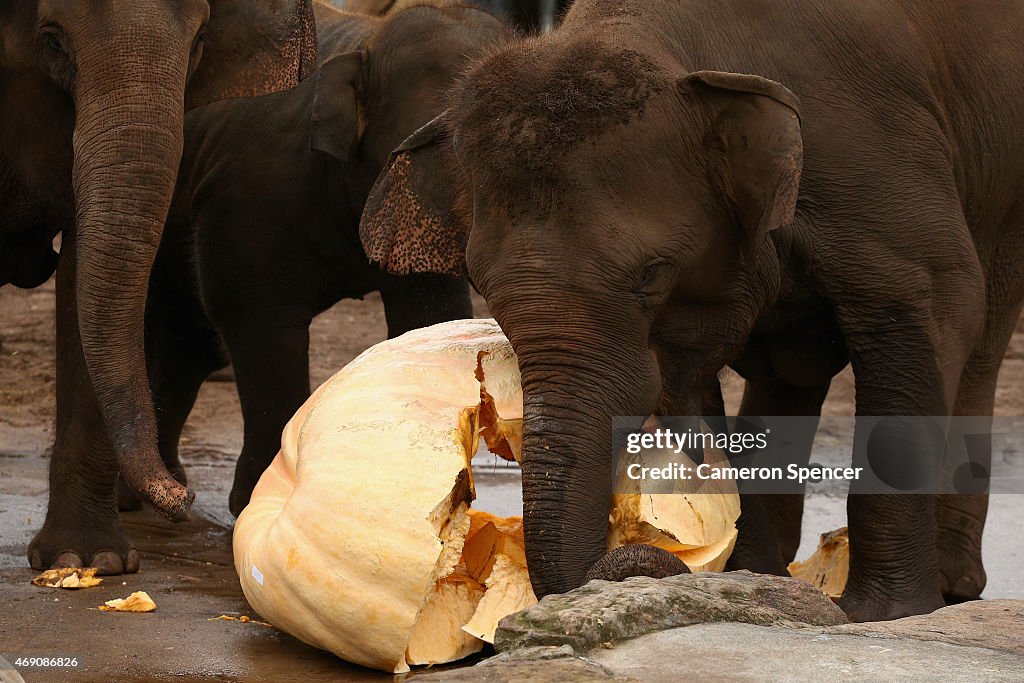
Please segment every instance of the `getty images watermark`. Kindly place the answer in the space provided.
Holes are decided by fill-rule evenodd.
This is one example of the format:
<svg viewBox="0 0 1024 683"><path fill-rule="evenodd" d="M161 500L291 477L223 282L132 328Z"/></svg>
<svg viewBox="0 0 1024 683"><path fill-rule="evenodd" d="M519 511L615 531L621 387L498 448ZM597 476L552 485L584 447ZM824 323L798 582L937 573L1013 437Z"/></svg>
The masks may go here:
<svg viewBox="0 0 1024 683"><path fill-rule="evenodd" d="M743 493L772 494L801 493L932 494L1024 493L1024 417L786 417L714 418L688 417L622 417L613 419L613 456L615 460L616 492L666 493L716 491L729 481Z"/></svg>

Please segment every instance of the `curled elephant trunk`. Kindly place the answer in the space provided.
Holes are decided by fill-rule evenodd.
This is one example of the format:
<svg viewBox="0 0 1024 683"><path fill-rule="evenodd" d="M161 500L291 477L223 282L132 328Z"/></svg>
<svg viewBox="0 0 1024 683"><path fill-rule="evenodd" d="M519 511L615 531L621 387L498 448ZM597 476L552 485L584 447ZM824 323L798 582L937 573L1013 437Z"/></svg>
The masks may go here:
<svg viewBox="0 0 1024 683"><path fill-rule="evenodd" d="M671 553L653 546L641 544L631 544L617 548L606 555L587 572L583 582L594 580L621 581L629 577L640 576L659 578L691 573L687 565Z"/></svg>
<svg viewBox="0 0 1024 683"><path fill-rule="evenodd" d="M524 350L521 342L519 354L524 390L523 474L524 530L531 578L537 597L569 591L594 578L613 580L640 575L669 576L686 570L676 558L649 546L629 546L607 554L607 537L613 485L613 461L611 449L611 419L617 415L647 415L654 409L660 390L660 377L646 345L628 351L618 348L597 352L592 347L556 357L551 352Z"/></svg>
<svg viewBox="0 0 1024 683"><path fill-rule="evenodd" d="M116 61L98 54L93 59L126 65L124 74L91 67L80 55L79 74L95 74L95 82L79 82L76 89L91 96L77 98L73 183L77 207L76 236L76 292L81 342L88 370L124 479L164 516L175 521L186 519L194 495L170 476L158 453L156 423L144 356L144 317L150 272L161 237L181 157L185 83L188 66L187 58L168 66L166 55L135 54Z"/></svg>

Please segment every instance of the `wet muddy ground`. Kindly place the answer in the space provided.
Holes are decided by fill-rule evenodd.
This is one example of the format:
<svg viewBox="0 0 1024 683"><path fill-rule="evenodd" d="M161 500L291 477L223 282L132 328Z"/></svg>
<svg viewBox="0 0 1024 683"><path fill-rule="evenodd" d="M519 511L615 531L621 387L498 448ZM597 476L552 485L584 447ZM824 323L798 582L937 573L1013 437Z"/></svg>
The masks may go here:
<svg viewBox="0 0 1024 683"><path fill-rule="evenodd" d="M54 380L53 343L53 283L34 291L0 288L0 658L27 655L80 655L86 668L75 672L21 671L26 681L214 680L229 681L337 681L386 680L392 677L347 665L264 625L217 619L220 615L257 617L245 604L231 563L230 538L231 516L226 507L234 463L241 444L241 418L232 382L206 382L184 434L182 452L197 499L193 522L172 527L148 511L125 515L127 529L142 552L143 570L137 575L107 578L100 587L73 592L33 587L23 551L45 515L47 451L52 439ZM378 296L361 301L344 301L317 319L311 332L312 381L322 382L366 347L385 338L386 326ZM985 596L1024 598L1024 579L1020 572L1019 520L1024 512L1024 496L994 496L984 546L990 581ZM487 455L476 461L479 507L503 514L515 514L521 506L516 471ZM1002 370L996 414L1024 415L1024 334L1019 329ZM818 533L844 524L844 500L831 495L809 498L801 557L812 551ZM125 597L135 590L147 590L159 607L152 614L119 614L96 611L95 607L114 597ZM836 379L824 412L829 415L851 415L853 392L848 372ZM743 383L734 376L726 378L727 403L735 409ZM486 307L477 300L478 315L486 315Z"/></svg>

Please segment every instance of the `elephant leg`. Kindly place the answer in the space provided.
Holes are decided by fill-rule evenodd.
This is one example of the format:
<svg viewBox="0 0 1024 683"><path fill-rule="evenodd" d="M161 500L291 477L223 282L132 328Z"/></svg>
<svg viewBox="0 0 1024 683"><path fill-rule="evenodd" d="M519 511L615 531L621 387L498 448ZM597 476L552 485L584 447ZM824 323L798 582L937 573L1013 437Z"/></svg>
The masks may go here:
<svg viewBox="0 0 1024 683"><path fill-rule="evenodd" d="M1002 307L990 286L989 299L990 308L984 337L968 361L961 379L954 411L955 416L974 418L969 420L955 420L947 437L947 460L957 463L966 463L977 472L989 473L991 466L991 426L999 368L1021 312L1020 301ZM973 492L965 490L953 495L939 495L936 501L936 536L942 592L947 604L979 599L987 581L981 554L982 536L988 508L988 492ZM954 484L972 489L971 482L962 482L954 473ZM987 486L987 476L983 476L972 484ZM978 434L986 434L979 441Z"/></svg>
<svg viewBox="0 0 1024 683"><path fill-rule="evenodd" d="M948 416L953 400L949 377L958 377L968 356L955 342L944 348L934 346L928 325L915 313L903 313L909 321L893 325L898 316L888 315L889 322L878 321L847 337L856 380L857 422L854 439L854 467L862 467L883 483L908 493L873 494L871 482L853 482L847 504L850 539L850 572L846 590L839 604L853 621L887 620L931 612L945 605L941 595L935 535L935 496L930 493L930 478L939 474L945 443L945 426L929 416ZM973 322L969 319L950 324L969 329ZM893 418L872 421L863 416L888 416ZM968 292L962 299L972 300Z"/></svg>
<svg viewBox="0 0 1024 683"><path fill-rule="evenodd" d="M473 318L473 313L468 284L465 280L444 275L426 274L416 274L404 276L389 276L380 288L390 339L411 330L453 320Z"/></svg>
<svg viewBox="0 0 1024 683"><path fill-rule="evenodd" d="M229 503L231 512L237 516L248 503L254 487L279 450L281 434L288 421L310 395L308 349L310 316L302 315L299 320L290 319L288 324L276 324L265 315L255 314L240 317L220 329L235 370L236 382L244 420L244 443L237 465Z"/></svg>
<svg viewBox="0 0 1024 683"><path fill-rule="evenodd" d="M739 412L741 416L818 416L828 391L829 383L811 387L798 387L780 379L746 382L743 398ZM783 563L787 566L794 560L800 544L804 497L802 493L788 494L759 495L760 502L771 524ZM814 434L808 431L805 442L794 445L792 452L798 456L797 464L802 466L808 463L813 445Z"/></svg>
<svg viewBox="0 0 1024 683"><path fill-rule="evenodd" d="M38 571L52 567L93 566L102 574L134 573L139 569L139 555L124 532L118 515L115 491L119 468L86 366L79 335L77 301L75 292L77 241L73 231L69 230L64 233L57 275L56 310L57 336L56 437L49 468L49 502L44 525L29 545L28 556L31 566Z"/></svg>
<svg viewBox="0 0 1024 683"><path fill-rule="evenodd" d="M780 576L788 575L787 567L781 555L771 522L762 502L762 497L755 494L745 493L741 489L740 494L740 515L736 522L738 533L735 546L726 564L726 571L743 570ZM678 387L687 387L687 382L679 378L686 374L686 363L674 358L668 358L662 362L663 383L664 387L658 411L659 415L687 415L695 404L692 397ZM718 433L727 432L729 428L726 420L724 399L718 377L704 382L704 388L700 398L699 410L710 428Z"/></svg>
<svg viewBox="0 0 1024 683"><path fill-rule="evenodd" d="M736 543L726 565L726 571L743 570L780 576L788 575L786 565L778 549L778 544L761 496L740 491L740 515L736 522L738 533ZM716 377L706 389L702 401L701 413L711 429L717 432L727 432L729 428L726 420L724 399L719 381ZM685 405L679 396L669 397L664 409L674 413L670 405Z"/></svg>

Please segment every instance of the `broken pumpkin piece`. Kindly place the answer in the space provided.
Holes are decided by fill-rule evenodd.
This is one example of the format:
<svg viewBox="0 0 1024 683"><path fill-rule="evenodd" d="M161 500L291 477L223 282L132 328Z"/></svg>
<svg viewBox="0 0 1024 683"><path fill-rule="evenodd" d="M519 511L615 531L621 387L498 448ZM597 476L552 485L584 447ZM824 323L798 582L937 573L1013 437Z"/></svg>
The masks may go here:
<svg viewBox="0 0 1024 683"><path fill-rule="evenodd" d="M537 603L526 565L514 558L504 554L499 554L494 557L491 570L485 584L486 590L470 621L463 626L463 631L482 640L493 644L496 630L501 619Z"/></svg>
<svg viewBox="0 0 1024 683"><path fill-rule="evenodd" d="M32 580L32 585L66 589L77 589L95 587L101 583L102 579L95 576L97 570L94 566L90 568L64 568L47 570L41 573Z"/></svg>
<svg viewBox="0 0 1024 683"><path fill-rule="evenodd" d="M217 617L207 619L207 621L236 621L242 623L251 623L260 625L262 626L271 627L273 626L269 623L252 619L245 615L237 617L223 614Z"/></svg>
<svg viewBox="0 0 1024 683"><path fill-rule="evenodd" d="M485 511L471 508L467 512L472 522L466 538L467 543L475 533L489 523L496 527L498 531L515 539L519 544L525 548L523 525L523 520L521 516L501 517Z"/></svg>
<svg viewBox="0 0 1024 683"><path fill-rule="evenodd" d="M696 469L696 464L685 452L675 453L673 449L649 450L635 456L620 458L609 521L608 551L629 544L648 544L673 553L693 572L708 571L722 571L733 549L738 534L736 523L740 513L738 492L734 481L711 479L680 479L659 482L658 493L648 492L642 481L628 477L628 467L633 464L651 468L661 468L671 464ZM702 461L711 467L728 466L728 459L720 449L704 448Z"/></svg>
<svg viewBox="0 0 1024 683"><path fill-rule="evenodd" d="M126 598L109 600L97 608L102 611L121 612L153 612L156 608L156 604L145 591L138 591L131 594Z"/></svg>
<svg viewBox="0 0 1024 683"><path fill-rule="evenodd" d="M484 644L481 640L461 630L461 626L472 618L485 591L484 586L472 578L463 566L458 566L454 572L437 583L420 611L412 632L406 652L406 662L411 665L430 665L450 662L464 658L481 650Z"/></svg>
<svg viewBox="0 0 1024 683"><path fill-rule="evenodd" d="M804 580L818 587L824 594L833 599L839 599L844 592L848 577L849 567L849 539L847 526L839 529L821 534L818 547L808 559L790 563L788 569L791 576Z"/></svg>
<svg viewBox="0 0 1024 683"><path fill-rule="evenodd" d="M501 555L509 556L522 566L526 568L526 558L524 545L512 536L501 531L492 522L488 522L477 532L467 538L463 550L463 561L470 576L477 581L485 583L490 575L497 557Z"/></svg>
<svg viewBox="0 0 1024 683"><path fill-rule="evenodd" d="M471 508L475 495L470 464L480 438L516 458L521 449L522 397L517 359L494 320L462 320L417 330L370 348L321 386L298 411L283 431L281 451L262 476L234 529L234 560L245 596L256 613L291 635L354 663L395 673L408 672L410 664L438 664L462 658L492 641L499 620L536 602L527 568L522 518L500 518ZM732 504L698 506L679 495L650 514L640 512L633 526L649 525L684 552L695 552L707 543L717 561L727 544L722 541L734 520L714 519L715 509L732 510ZM686 533L699 509L709 514L699 533Z"/></svg>

